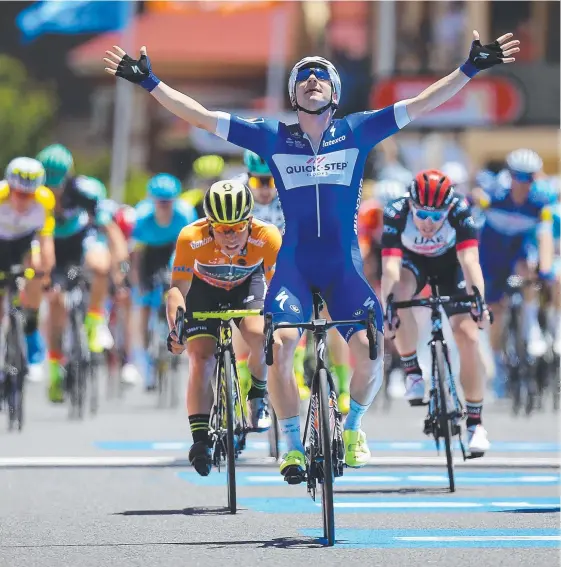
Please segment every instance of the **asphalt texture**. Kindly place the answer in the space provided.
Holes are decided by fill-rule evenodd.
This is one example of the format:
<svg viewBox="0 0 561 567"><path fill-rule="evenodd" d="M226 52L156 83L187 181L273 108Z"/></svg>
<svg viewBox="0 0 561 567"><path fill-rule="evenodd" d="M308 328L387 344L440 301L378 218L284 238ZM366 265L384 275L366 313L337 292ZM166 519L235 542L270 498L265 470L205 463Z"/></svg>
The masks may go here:
<svg viewBox="0 0 561 567"><path fill-rule="evenodd" d="M374 455L370 465L360 470L349 470L335 483L336 545L328 549L322 540L321 507L310 499L305 487L284 485L275 462L268 457L267 434L250 436L247 449L237 462L239 512L233 516L226 508L226 472L213 470L208 478L200 478L186 461L191 436L183 401L174 409L157 407L157 395L144 393L141 387L127 390L122 398L109 399L102 393L98 415L70 422L66 405L53 406L46 401L46 383L28 384L25 401L26 419L24 431L7 433L5 412L0 413L0 567L209 565L287 565L315 561L327 566L357 561L366 566L417 565L470 567L499 565L548 567L559 566L561 537L559 507L559 417L549 406L529 418L512 416L507 405L501 402L485 407L483 416L493 447L484 458L463 463L457 450L456 491L448 492L444 456L438 457L433 443L422 433L423 408L409 408L403 400L394 400L389 408L379 399L362 422Z"/></svg>

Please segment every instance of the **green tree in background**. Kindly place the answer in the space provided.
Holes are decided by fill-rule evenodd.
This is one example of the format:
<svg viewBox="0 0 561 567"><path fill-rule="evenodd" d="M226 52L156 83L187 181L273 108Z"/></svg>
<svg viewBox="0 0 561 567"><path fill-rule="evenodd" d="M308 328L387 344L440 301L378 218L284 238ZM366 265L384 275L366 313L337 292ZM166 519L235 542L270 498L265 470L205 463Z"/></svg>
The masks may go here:
<svg viewBox="0 0 561 567"><path fill-rule="evenodd" d="M53 88L37 83L30 78L23 64L17 59L4 55L0 55L0 170L3 170L10 160L20 155L33 156L48 142L58 104Z"/></svg>

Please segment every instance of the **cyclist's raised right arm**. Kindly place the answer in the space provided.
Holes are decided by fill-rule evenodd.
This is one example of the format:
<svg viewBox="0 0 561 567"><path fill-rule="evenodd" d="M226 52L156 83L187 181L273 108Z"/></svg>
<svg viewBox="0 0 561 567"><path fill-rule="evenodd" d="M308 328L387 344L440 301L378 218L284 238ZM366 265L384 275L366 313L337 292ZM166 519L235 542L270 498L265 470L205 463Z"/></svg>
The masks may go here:
<svg viewBox="0 0 561 567"><path fill-rule="evenodd" d="M199 103L190 97L174 89L161 81L151 92L152 96L165 108L180 118L195 126L208 131L212 133L216 133L218 121L218 113L207 109Z"/></svg>
<svg viewBox="0 0 561 567"><path fill-rule="evenodd" d="M145 45L140 50L140 56L138 60L132 58L118 46L113 46L113 51L106 51L107 57L103 59L107 66L105 72L124 79L140 86L152 94L160 104L173 113L191 124L215 134L236 145L258 152L261 157L267 157L268 137L272 130L276 130L276 121L265 121L261 119L253 119L247 120L222 112L209 110L190 97L172 88L164 83L153 73Z"/></svg>

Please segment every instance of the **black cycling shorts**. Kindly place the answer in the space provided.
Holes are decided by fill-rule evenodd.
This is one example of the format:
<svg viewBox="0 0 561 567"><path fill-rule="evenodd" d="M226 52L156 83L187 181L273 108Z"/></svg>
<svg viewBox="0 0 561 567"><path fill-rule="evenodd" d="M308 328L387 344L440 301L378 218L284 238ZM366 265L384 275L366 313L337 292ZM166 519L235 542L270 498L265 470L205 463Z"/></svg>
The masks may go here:
<svg viewBox="0 0 561 567"><path fill-rule="evenodd" d="M36 239L36 235L34 232L28 235L11 240L0 240L0 245L1 249L0 256L0 271L8 272L13 266L15 266L22 264L26 255L31 251L32 240Z"/></svg>
<svg viewBox="0 0 561 567"><path fill-rule="evenodd" d="M186 297L186 303L188 311L215 311L225 309L262 309L267 288L263 268L257 270L241 284L229 290L213 286L194 276L190 289ZM186 324L185 331L186 340L190 340L199 336L210 336L218 339L220 320L214 319L203 320L194 320ZM239 327L241 319L234 319L235 324Z"/></svg>
<svg viewBox="0 0 561 567"><path fill-rule="evenodd" d="M407 269L412 272L415 277L417 285L415 295L419 294L427 284L429 276L436 279L440 295L460 295L466 293L466 283L457 256L455 247L442 255L437 257L428 257L416 254L409 251L403 251L402 267ZM463 307L448 305L444 307L448 316L463 313L470 313L470 307Z"/></svg>
<svg viewBox="0 0 561 567"><path fill-rule="evenodd" d="M141 292L146 292L154 290L154 275L168 266L172 254L175 249L175 242L160 246L144 246L138 251L139 257L138 261L139 269L139 285Z"/></svg>

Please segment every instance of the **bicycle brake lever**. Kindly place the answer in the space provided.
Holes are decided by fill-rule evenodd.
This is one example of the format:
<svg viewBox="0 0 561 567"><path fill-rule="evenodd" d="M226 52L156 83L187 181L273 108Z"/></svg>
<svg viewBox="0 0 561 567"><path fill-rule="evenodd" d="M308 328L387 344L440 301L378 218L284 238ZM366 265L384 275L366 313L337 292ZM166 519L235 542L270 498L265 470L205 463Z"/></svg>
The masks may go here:
<svg viewBox="0 0 561 567"><path fill-rule="evenodd" d="M178 307L176 313L175 323L174 327L178 338L178 342L183 345L184 339L185 315L185 311L182 307Z"/></svg>
<svg viewBox="0 0 561 567"><path fill-rule="evenodd" d="M266 313L265 316L265 322L264 331L265 339L264 343L265 357L265 361L267 366L273 366L273 350L272 346L274 342L273 333L272 313Z"/></svg>

